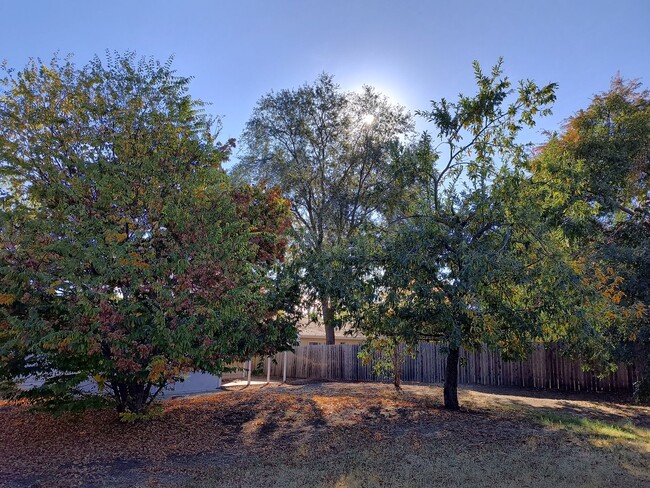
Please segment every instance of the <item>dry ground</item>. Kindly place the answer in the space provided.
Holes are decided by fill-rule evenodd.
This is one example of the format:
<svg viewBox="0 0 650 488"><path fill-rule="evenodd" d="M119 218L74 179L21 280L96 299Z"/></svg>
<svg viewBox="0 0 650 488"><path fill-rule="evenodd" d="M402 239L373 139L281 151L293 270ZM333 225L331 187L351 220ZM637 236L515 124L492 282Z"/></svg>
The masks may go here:
<svg viewBox="0 0 650 488"><path fill-rule="evenodd" d="M408 385L399 393L387 384L309 383L291 385L258 387L164 401L164 413L158 420L132 425L121 424L111 410L56 417L31 411L24 405L0 404L0 486L15 487L87 486L198 487L313 486L338 487L405 486L572 486L633 487L650 486L650 409L617 402L616 398L594 395L564 395L508 389L462 388L460 396L464 408L460 413L442 410L440 387Z"/></svg>

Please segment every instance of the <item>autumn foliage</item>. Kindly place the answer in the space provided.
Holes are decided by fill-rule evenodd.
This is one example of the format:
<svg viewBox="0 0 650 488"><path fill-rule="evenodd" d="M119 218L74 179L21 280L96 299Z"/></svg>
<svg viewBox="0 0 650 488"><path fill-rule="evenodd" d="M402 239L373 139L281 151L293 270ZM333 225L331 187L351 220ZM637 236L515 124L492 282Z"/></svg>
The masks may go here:
<svg viewBox="0 0 650 488"><path fill-rule="evenodd" d="M49 65L33 62L17 74L8 71L0 86L0 168L4 193L0 222L0 371L5 376L34 375L46 381L32 395L60 400L78 398L77 385L91 378L113 397L119 411L142 413L161 389L195 369L218 374L232 361L289 347L296 338L291 303L272 268L283 259L286 240L284 233L290 225L288 202L275 190L258 187L235 187L220 166L235 144L217 144L213 122L202 113L202 104L187 95L189 79L177 76L170 65L126 55L76 68L69 60L54 59Z"/></svg>

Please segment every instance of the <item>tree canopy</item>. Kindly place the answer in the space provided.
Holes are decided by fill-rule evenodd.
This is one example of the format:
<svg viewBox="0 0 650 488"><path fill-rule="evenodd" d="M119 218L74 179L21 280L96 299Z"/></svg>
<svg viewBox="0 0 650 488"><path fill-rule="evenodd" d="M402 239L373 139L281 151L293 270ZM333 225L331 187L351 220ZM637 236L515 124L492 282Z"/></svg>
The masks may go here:
<svg viewBox="0 0 650 488"><path fill-rule="evenodd" d="M595 96L588 107L570 118L561 132L552 135L536 157L529 163L534 197L543 209L542 217L555 226L571 241L575 254L580 258L584 279L595 283L617 303L619 319L612 313L609 326L597 345L597 354L601 361L626 361L635 367L638 373L646 378L637 385L638 395L645 380L644 397L650 398L650 330L648 315L650 300L650 151L650 93L635 81L626 81L617 75L608 91ZM614 293L606 284L617 281L617 288Z"/></svg>
<svg viewBox="0 0 650 488"><path fill-rule="evenodd" d="M347 291L345 287L348 271L340 267L340 257L348 254L350 245L355 238L376 228L399 203L402 189L390 154L398 142L410 134L412 127L410 115L401 107L393 104L371 87L365 86L361 93L343 93L330 75L322 74L315 82L296 89L269 93L260 99L244 131L241 162L234 173L253 182L262 181L281 188L291 202L294 219L295 262L300 261L302 282L309 296L320 301L329 344L334 342L334 328L339 322L336 316L341 298Z"/></svg>
<svg viewBox="0 0 650 488"><path fill-rule="evenodd" d="M189 78L177 76L168 60L166 64L128 54L94 60L79 69L68 59L54 58L49 64L33 61L19 73L6 69L0 84L0 176L3 188L0 227L0 372L5 376L36 375L46 382L32 394L42 397L69 398L79 392L75 388L90 377L110 392L120 412L141 413L163 387L195 369L218 374L232 361L289 348L296 338L293 302L275 267L284 257L290 220L289 203L276 190L260 186L235 186L221 168L233 145L216 143L215 122L203 114L203 103L188 95Z"/></svg>
<svg viewBox="0 0 650 488"><path fill-rule="evenodd" d="M598 95L539 149L520 141L522 131L550 112L557 86L525 80L514 86L503 72L501 60L487 73L475 62L476 94L432 102L430 109L416 113L435 129L414 139L412 115L367 85L360 93L343 92L327 73L297 89L271 92L260 99L243 133L241 159L230 176L221 168L236 144L218 142L219 120L206 116L203 102L189 96L189 78L177 75L170 65L126 53L77 67L70 58L31 62L18 73L3 64L0 93L0 378L38 377L44 384L28 393L38 400L79 403L81 384L92 378L101 390L109 391L120 413L140 416L160 391L194 369L220 375L232 362L292 348L304 299L320 305L328 343L334 343L334 328L347 321L385 349L384 363L398 365L420 340L442 342L448 347L444 395L446 408L459 409L457 390L460 348L491 347L510 359L524 358L536 341L554 341L595 369L606 371L623 359L637 371L639 398L650 397L650 162L650 94L637 82L615 78L609 91Z"/></svg>
<svg viewBox="0 0 650 488"><path fill-rule="evenodd" d="M393 337L410 344L428 340L447 343L448 351L444 395L446 408L458 409L457 376L460 347L476 348L486 344L512 359L525 357L535 340L552 340L572 335L584 337L599 329L603 312L608 306L593 289L583 286L567 248L558 234L541 219L538 205L530 197L524 166L530 154L530 147L518 141L521 128L534 125L536 115L546 115L555 97L555 85L537 86L533 81L522 81L516 89L503 74L500 62L487 74L475 63L477 93L473 96L460 95L456 102L434 101L430 110L418 113L436 126L434 138L425 132L419 142L399 155L403 166L418 168L418 188L410 212L401 215L380 239L375 252L371 252L368 273L375 277L367 282L366 291L350 308L357 311L359 327L370 337Z"/></svg>

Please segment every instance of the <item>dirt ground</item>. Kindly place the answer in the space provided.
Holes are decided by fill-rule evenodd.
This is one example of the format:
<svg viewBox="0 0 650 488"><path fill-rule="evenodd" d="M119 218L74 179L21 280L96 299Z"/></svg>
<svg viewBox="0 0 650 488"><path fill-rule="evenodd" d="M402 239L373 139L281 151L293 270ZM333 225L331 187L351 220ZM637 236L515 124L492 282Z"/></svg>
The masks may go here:
<svg viewBox="0 0 650 488"><path fill-rule="evenodd" d="M25 404L0 403L0 487L115 486L119 487L306 486L340 487L403 486L616 486L633 487L650 486L650 408L631 405L614 396L592 394L578 395L508 389L462 388L459 396L464 409L451 413L441 408L442 390L437 386L407 385L398 393L390 385L361 383L305 383L301 384L235 387L221 393L164 400L162 416L154 420L133 425L121 423L112 410L55 416L30 410Z"/></svg>

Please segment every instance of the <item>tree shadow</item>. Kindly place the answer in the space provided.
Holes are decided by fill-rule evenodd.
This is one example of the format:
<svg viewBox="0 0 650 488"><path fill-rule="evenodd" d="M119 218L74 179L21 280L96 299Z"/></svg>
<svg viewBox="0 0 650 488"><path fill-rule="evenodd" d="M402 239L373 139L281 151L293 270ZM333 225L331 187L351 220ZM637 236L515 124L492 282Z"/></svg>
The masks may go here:
<svg viewBox="0 0 650 488"><path fill-rule="evenodd" d="M636 408L626 404L619 413L617 404L596 405L572 400L553 400L555 407L531 405L529 396L495 395L497 403L481 407L468 401L460 413L443 410L439 388L421 389L407 386L401 393L381 385L361 383L336 384L311 382L306 384L248 388L209 396L190 397L169 401L162 419L133 426L116 423L104 414L104 424L94 424L99 418L95 413L73 420L67 417L39 419L39 431L18 431L22 444L9 455L24 457L24 464L10 480L9 486L27 486L27 481L53 485L65 473L93 469L97 480L116 479L114 486L132 486L146 471L151 479L170 480L179 472L188 480L205 475L207 469L221 470L215 479L226 480L223 476L243 476L241 485L246 487L246 470L262 475L270 470L269 466L290 465L303 471L304 476L319 468L321 458L342 481L349 475L361 476L369 469L379 470L390 480L392 473L380 463L405 458L420 470L431 464L432 456L449 456L461 466L466 452L481 459L481 470L494 460L487 454L495 450L506 453L516 463L524 463L517 453L522 449L534 450L531 443L542 442L550 460L556 442L569 457L576 434L589 440L610 441L636 434L625 426L631 416L634 429L641 426ZM18 472L28 473L31 466L47 462L51 464L36 477L19 479ZM45 432L56 434L56 445L67 454L45 452L40 447L51 441ZM644 472L630 474L627 479L642 485ZM619 431L609 432L597 422L620 425ZM609 447L589 447L596 450L610 457ZM253 479L252 486L265 486L265 478ZM643 455L637 444L625 448ZM413 467L409 472L418 479L423 475ZM87 461L86 452L92 452L95 460ZM12 414L23 424L25 415ZM272 478L266 485L273 485L279 478ZM364 455L372 458L367 467ZM322 479L331 480L325 470ZM277 469L272 476L283 476ZM229 486L220 481L216 486Z"/></svg>

